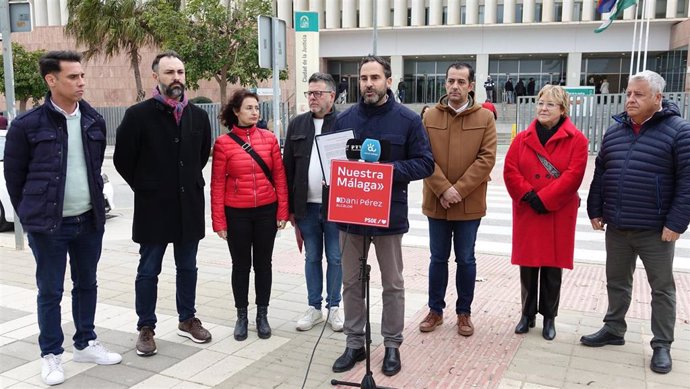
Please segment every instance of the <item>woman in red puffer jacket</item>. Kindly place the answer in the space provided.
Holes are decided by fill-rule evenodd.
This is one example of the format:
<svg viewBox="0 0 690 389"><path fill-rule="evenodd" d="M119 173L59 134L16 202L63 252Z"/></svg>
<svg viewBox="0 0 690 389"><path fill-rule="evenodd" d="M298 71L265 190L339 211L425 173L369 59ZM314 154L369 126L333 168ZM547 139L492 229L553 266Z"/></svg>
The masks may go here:
<svg viewBox="0 0 690 389"><path fill-rule="evenodd" d="M232 286L237 312L237 321L234 332L235 339L241 341L247 338L248 319L247 315L250 272L252 265L254 269L257 312L256 324L259 337L265 339L271 337L271 329L267 320L267 312L270 296L272 280L271 258L277 229L284 229L288 216L288 199L286 178L278 142L272 132L255 127L260 115L258 96L243 88L235 92L221 113L221 122L245 144L255 151L267 167L271 177L267 176L259 163L239 143L228 135L218 136L213 151L211 187L212 228L220 238L227 240L232 262Z"/></svg>

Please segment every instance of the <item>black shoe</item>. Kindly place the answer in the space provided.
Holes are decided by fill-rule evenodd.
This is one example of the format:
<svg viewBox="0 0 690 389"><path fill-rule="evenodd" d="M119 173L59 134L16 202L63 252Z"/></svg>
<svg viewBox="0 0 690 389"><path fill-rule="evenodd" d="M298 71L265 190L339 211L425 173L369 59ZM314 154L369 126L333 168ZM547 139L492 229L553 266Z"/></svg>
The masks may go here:
<svg viewBox="0 0 690 389"><path fill-rule="evenodd" d="M672 361L670 353L670 349L661 347L653 348L653 354L650 365L651 370L655 372L660 374L664 374L669 373L672 369Z"/></svg>
<svg viewBox="0 0 690 389"><path fill-rule="evenodd" d="M529 328L531 328L535 327L535 317L533 316L531 317L526 315L522 315L520 320L515 329L515 333L520 334L529 332Z"/></svg>
<svg viewBox="0 0 690 389"><path fill-rule="evenodd" d="M383 360L382 369L383 374L387 376L392 376L397 374L401 369L401 360L399 350L398 348L390 347L385 347L385 355Z"/></svg>
<svg viewBox="0 0 690 389"><path fill-rule="evenodd" d="M346 347L346 349L342 355L337 359L333 365L332 370L337 373L348 371L354 367L356 363L365 359L366 358L365 349L364 347L357 349Z"/></svg>
<svg viewBox="0 0 690 389"><path fill-rule="evenodd" d="M237 308L237 320L235 325L234 334L234 339L237 341L243 341L247 339L248 333L248 327L247 308Z"/></svg>
<svg viewBox="0 0 690 389"><path fill-rule="evenodd" d="M543 325L542 335L544 339L548 340L552 340L554 339L556 335L555 324L555 319L553 318L544 318Z"/></svg>
<svg viewBox="0 0 690 389"><path fill-rule="evenodd" d="M271 329L269 324L267 320L267 306L258 306L257 309L256 323L258 335L259 338L263 339L267 339L271 337Z"/></svg>
<svg viewBox="0 0 690 389"><path fill-rule="evenodd" d="M581 337L580 341L583 345L591 347L601 347L607 345L624 345L625 343L624 337L614 335L608 332L604 327L597 332L593 334L587 335Z"/></svg>

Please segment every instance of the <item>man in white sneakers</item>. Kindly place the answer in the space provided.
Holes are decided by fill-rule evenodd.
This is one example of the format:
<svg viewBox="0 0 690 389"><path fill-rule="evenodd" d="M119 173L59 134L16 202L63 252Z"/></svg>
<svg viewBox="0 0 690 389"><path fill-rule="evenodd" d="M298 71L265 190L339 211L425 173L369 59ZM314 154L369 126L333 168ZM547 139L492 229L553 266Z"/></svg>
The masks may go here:
<svg viewBox="0 0 690 389"><path fill-rule="evenodd" d="M343 331L343 321L339 314L342 281L341 252L339 245L339 234L336 224L326 221L323 200L323 174L315 144L315 135L330 132L337 115L334 105L335 93L335 82L329 74L316 72L310 77L308 89L305 93L309 103L310 111L297 116L290 122L287 133L283 157L288 182L290 219L299 229L303 238L306 253L305 266L309 308L296 324L297 330L306 331L324 320L322 311L323 273L322 259L325 246L327 262L326 279L326 307L329 311L328 321L334 331Z"/></svg>
<svg viewBox="0 0 690 389"><path fill-rule="evenodd" d="M53 51L42 56L39 61L40 72L49 88L44 104L21 115L13 121L6 137L4 172L11 201L25 231L36 262L37 304L37 319L40 332L38 339L42 360L42 379L46 385L61 384L65 379L62 363L64 335L62 329L61 304L68 255L73 288L71 292L72 316L75 325L73 361L106 365L117 364L123 359L119 354L110 352L97 340L94 325L97 297L97 265L100 259L105 220L105 212L101 171L106 143L106 127L103 117L82 99L85 85L80 53L66 51Z"/></svg>

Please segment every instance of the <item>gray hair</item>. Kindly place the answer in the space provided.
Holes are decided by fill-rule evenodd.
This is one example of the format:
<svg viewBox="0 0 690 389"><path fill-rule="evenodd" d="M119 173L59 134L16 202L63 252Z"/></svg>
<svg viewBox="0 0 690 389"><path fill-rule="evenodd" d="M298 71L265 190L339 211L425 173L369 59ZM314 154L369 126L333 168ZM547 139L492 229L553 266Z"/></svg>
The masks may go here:
<svg viewBox="0 0 690 389"><path fill-rule="evenodd" d="M316 72L311 75L311 76L308 81L308 83L318 82L321 81L325 83L327 88L331 91L335 92L336 90L335 82L333 78L330 74L320 72Z"/></svg>
<svg viewBox="0 0 690 389"><path fill-rule="evenodd" d="M663 93L666 83L664 79L657 73L653 71L649 70L644 70L633 75L630 79L630 81L646 81L649 85L653 93Z"/></svg>

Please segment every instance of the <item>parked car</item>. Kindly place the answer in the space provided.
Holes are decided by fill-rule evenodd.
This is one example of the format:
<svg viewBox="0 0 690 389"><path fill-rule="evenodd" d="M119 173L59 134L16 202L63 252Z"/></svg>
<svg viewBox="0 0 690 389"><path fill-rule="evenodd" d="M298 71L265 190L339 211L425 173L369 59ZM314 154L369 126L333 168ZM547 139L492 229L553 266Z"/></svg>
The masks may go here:
<svg viewBox="0 0 690 389"><path fill-rule="evenodd" d="M4 174L4 154L7 130L0 130L0 232L9 230L13 228L14 218L14 213L6 185ZM106 214L115 208L113 200L114 196L114 192L113 187L106 174L102 174L104 184L103 193L105 201L105 210Z"/></svg>

